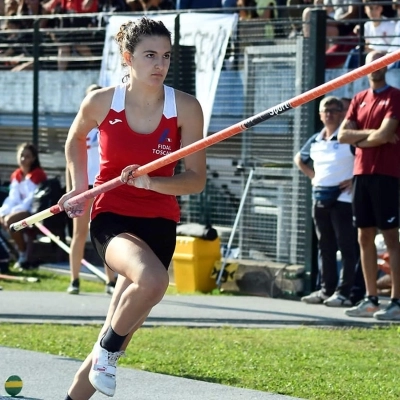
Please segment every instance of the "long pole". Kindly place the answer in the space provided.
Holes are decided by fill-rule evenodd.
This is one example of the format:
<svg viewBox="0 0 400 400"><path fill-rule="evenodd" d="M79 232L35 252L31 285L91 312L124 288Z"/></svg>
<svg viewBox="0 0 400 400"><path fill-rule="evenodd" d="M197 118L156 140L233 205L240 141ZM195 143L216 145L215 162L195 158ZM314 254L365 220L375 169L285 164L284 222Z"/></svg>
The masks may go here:
<svg viewBox="0 0 400 400"><path fill-rule="evenodd" d="M312 89L289 100L272 107L209 136L180 149L140 167L136 171L135 176L141 176L176 161L180 160L186 156L208 147L263 122L309 102L370 73L385 67L390 64L400 60L400 50L382 57ZM103 184L95 187L69 199L68 201L71 206L85 199L90 199L124 184L119 176ZM57 204L49 208L11 225L10 229L17 231L23 229L62 211Z"/></svg>

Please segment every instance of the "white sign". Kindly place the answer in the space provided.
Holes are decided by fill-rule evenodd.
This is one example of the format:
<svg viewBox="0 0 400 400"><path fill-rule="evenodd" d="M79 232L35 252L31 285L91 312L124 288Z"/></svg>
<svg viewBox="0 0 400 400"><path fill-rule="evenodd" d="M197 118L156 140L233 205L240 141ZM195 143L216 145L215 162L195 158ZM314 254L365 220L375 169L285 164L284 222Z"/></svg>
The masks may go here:
<svg viewBox="0 0 400 400"><path fill-rule="evenodd" d="M196 66L196 96L202 107L204 115L205 125L204 135L207 136L217 86L227 47L228 41L232 31L236 28L237 14L186 13L180 15L180 44L186 46L196 46L195 60ZM107 27L99 82L100 86L115 86L121 83L123 76L127 74L121 65L121 57L118 46L114 39L121 25L130 19L141 18L134 16L111 16ZM153 19L162 21L170 32L174 32L176 14L152 16Z"/></svg>

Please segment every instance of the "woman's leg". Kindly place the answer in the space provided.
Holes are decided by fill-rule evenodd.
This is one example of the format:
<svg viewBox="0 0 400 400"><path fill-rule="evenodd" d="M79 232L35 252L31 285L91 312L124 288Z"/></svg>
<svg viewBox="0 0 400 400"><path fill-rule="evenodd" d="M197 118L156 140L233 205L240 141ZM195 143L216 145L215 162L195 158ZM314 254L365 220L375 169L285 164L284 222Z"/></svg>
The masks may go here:
<svg viewBox="0 0 400 400"><path fill-rule="evenodd" d="M9 226L14 223L24 219L30 216L30 213L29 213L25 211L20 211L22 212L18 212L11 214L10 214L4 217L4 221L10 234L16 245L18 250L20 253L24 253L26 250L26 245L25 240L23 234L24 234L23 230L17 231L10 231Z"/></svg>
<svg viewBox="0 0 400 400"><path fill-rule="evenodd" d="M91 199L85 214L78 218L73 218L73 230L70 248L72 249L69 256L70 270L70 275L71 283L67 291L72 294L79 294L79 285L78 280L85 249L86 241L89 229L90 211L94 199ZM106 289L107 293L112 294L114 290L115 277L114 272L108 266L104 265L106 276Z"/></svg>
<svg viewBox="0 0 400 400"><path fill-rule="evenodd" d="M89 380L89 374L92 363L92 353L90 353L84 361L75 376L73 382L68 391L69 396L74 400L89 400L96 391ZM116 285L111 301L105 322L99 334L99 338L104 335L110 325L112 317L114 313L123 292L132 282L123 276L119 276ZM120 350L125 350L127 347L134 333L143 323L147 317L147 315L145 315L132 330L126 338Z"/></svg>
<svg viewBox="0 0 400 400"><path fill-rule="evenodd" d="M73 219L73 230L70 248L71 250L69 255L70 269L71 282L78 280L81 267L81 261L84 255L84 250L89 229L90 209L93 199L92 199L87 210L81 217Z"/></svg>
<svg viewBox="0 0 400 400"><path fill-rule="evenodd" d="M123 292L114 313L111 321L111 325L115 332L120 335L127 335L136 325L139 320L151 310L151 308L161 301L168 287L169 279L167 271L165 267L159 259L144 241L128 233L124 233L112 239L109 244L106 251L106 261L109 266L120 275L124 276L132 282Z"/></svg>
<svg viewBox="0 0 400 400"><path fill-rule="evenodd" d="M120 275L124 276L131 282L122 293L111 319L111 323L102 339L95 343L92 353L93 363L89 375L89 380L98 391L109 396L114 396L116 385L116 365L123 343L134 328L138 328L153 306L160 302L168 286L169 278L165 266L145 242L132 234L122 233L111 240L107 247L105 258L108 265Z"/></svg>

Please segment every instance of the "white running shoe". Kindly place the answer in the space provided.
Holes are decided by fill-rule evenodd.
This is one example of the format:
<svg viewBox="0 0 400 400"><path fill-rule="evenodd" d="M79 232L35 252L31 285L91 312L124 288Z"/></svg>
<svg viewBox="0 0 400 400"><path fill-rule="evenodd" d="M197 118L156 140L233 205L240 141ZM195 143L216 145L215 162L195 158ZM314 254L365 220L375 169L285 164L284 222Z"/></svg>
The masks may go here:
<svg viewBox="0 0 400 400"><path fill-rule="evenodd" d="M396 301L390 301L385 309L383 309L374 313L373 317L379 320L386 320L391 321L396 320L400 320L400 304Z"/></svg>
<svg viewBox="0 0 400 400"><path fill-rule="evenodd" d="M333 295L323 302L326 306L333 307L351 307L352 303L349 298L346 297L338 293L334 293Z"/></svg>
<svg viewBox="0 0 400 400"><path fill-rule="evenodd" d="M118 359L124 354L123 350L115 353L109 352L100 345L100 339L94 346L92 353L92 366L89 375L89 380L94 388L98 391L107 396L112 397L114 396L116 388L116 366Z"/></svg>
<svg viewBox="0 0 400 400"><path fill-rule="evenodd" d="M310 295L302 297L300 301L304 302L308 304L321 304L330 297L326 295L320 290L313 292Z"/></svg>
<svg viewBox="0 0 400 400"><path fill-rule="evenodd" d="M379 311L381 306L377 305L376 305L367 298L362 299L357 305L347 310L345 310L345 314L348 316L353 317L373 317L375 313Z"/></svg>

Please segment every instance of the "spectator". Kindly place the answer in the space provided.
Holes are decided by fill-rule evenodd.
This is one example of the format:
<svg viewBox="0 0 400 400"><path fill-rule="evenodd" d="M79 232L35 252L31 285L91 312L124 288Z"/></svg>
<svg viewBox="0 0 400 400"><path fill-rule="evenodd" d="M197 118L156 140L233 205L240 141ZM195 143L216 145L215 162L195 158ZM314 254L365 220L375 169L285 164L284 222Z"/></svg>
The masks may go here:
<svg viewBox="0 0 400 400"><path fill-rule="evenodd" d="M98 11L106 13L114 13L130 11L143 11L143 6L138 9L131 9L131 4L135 3L141 6L142 6L141 0L133 0L129 1L121 0L99 0L98 7ZM102 17L102 25L107 25L109 17ZM104 24L104 19L106 20Z"/></svg>
<svg viewBox="0 0 400 400"><path fill-rule="evenodd" d="M145 5L143 1L141 0L127 0L127 5L130 11L135 12L141 12L145 11Z"/></svg>
<svg viewBox="0 0 400 400"><path fill-rule="evenodd" d="M173 1L163 0L143 0L144 5L145 3L146 11L172 10L175 10L175 5L171 2Z"/></svg>
<svg viewBox="0 0 400 400"><path fill-rule="evenodd" d="M365 45L364 50L367 52L374 50L381 51L388 51L395 34L395 22L392 20L388 20L383 14L383 5L374 3L369 0L364 0L365 5L364 8L366 14L369 20L364 23L364 33ZM359 28L358 24L354 29L355 34L358 34Z"/></svg>
<svg viewBox="0 0 400 400"><path fill-rule="evenodd" d="M327 15L327 20L329 21L334 19L335 12L333 6L329 4L324 4L323 0L314 0L314 6L305 8L302 14L303 25L302 30L304 37L310 37L310 14L311 10L321 8L325 10ZM327 47L331 46L330 45L329 40L338 36L339 33L337 28L334 24L327 23L326 31L327 41Z"/></svg>
<svg viewBox="0 0 400 400"><path fill-rule="evenodd" d="M388 52L390 52L395 51L400 49L400 4L397 0L393 0L392 6L394 11L395 10L397 15L395 25L394 36L391 42L391 46L389 47ZM395 62L396 66L399 66L399 62Z"/></svg>
<svg viewBox="0 0 400 400"><path fill-rule="evenodd" d="M56 40L61 43L58 49L58 70L66 70L68 66L69 62L66 58L71 57L73 49L82 57L93 57L91 49L86 43L94 41L92 36L87 30L83 34L75 28L89 28L94 26L95 22L89 17L79 17L75 14L90 13L94 13L98 12L99 8L98 0L50 0L42 6L47 12L63 13L69 15L60 20L60 29L68 29L60 34L56 35ZM69 44L74 42L74 45Z"/></svg>
<svg viewBox="0 0 400 400"><path fill-rule="evenodd" d="M92 199L86 212L79 218L73 219L73 231L71 245L71 251L69 257L71 282L67 290L68 294L79 294L80 290L80 285L79 274L81 266L81 261L84 257L84 250L89 229L90 209L94 199ZM90 131L86 139L87 140L88 178L89 188L92 188L97 174L100 168L100 160L98 138L98 129L96 128ZM104 266L107 278L105 293L112 294L115 286L115 279L113 271L105 265ZM66 173L67 191L71 191L71 181L69 173L67 169ZM90 85L86 91L86 95L93 91L101 88L97 85Z"/></svg>
<svg viewBox="0 0 400 400"><path fill-rule="evenodd" d="M0 208L0 221L1 227L7 230L11 236L18 250L19 256L14 268L20 268L25 269L30 268L27 251L27 246L23 231L10 231L9 227L13 223L24 219L31 215L33 195L36 188L41 182L45 181L47 177L40 164L38 151L34 145L29 143L22 143L17 150L17 160L19 167L11 174L11 179L9 196L4 200L3 204Z"/></svg>
<svg viewBox="0 0 400 400"><path fill-rule="evenodd" d="M315 4L323 4L327 14L327 23L326 34L329 40L327 44L326 57L326 68L332 68L341 67L344 63L347 57L347 53L355 47L357 43L357 39L353 31L356 25L356 21L362 18L361 11L361 0L354 1L350 0L322 0L317 0ZM314 7L305 9L302 15L303 25L303 32L305 37L309 37L310 33L310 12Z"/></svg>
<svg viewBox="0 0 400 400"><path fill-rule="evenodd" d="M315 304L324 304L331 307L351 306L350 293L353 286L355 269L358 257L356 232L352 224L351 191L351 182L353 173L354 153L352 146L339 144L337 140L338 129L344 117L343 104L339 98L330 96L323 99L320 104L320 118L324 126L322 131L312 136L295 156L294 161L298 168L311 179L313 187L313 207L312 211L321 259L321 289L301 299L304 303ZM336 255L337 250L340 250L342 258L342 269L338 280L338 273ZM313 161L313 168L308 164Z"/></svg>
<svg viewBox="0 0 400 400"><path fill-rule="evenodd" d="M177 0L176 3L176 9L184 10L191 9L220 9L222 6L222 0Z"/></svg>
<svg viewBox="0 0 400 400"><path fill-rule="evenodd" d="M400 118L400 90L390 87L385 81L386 67L368 74L370 88L355 95L339 132L339 139L341 143L348 143L357 147L354 168L353 199L353 217L355 225L358 229L358 239L360 246L361 260L366 287L366 297L356 306L346 311L346 315L353 317L373 317L383 320L400 320L400 252L398 228L399 224L400 130L399 122ZM378 228L382 233L387 249L392 277L392 285L391 300L385 309L381 309L377 292L377 253L374 241ZM373 51L367 54L366 65L386 54L382 52Z"/></svg>
<svg viewBox="0 0 400 400"><path fill-rule="evenodd" d="M237 4L237 0L222 0L221 5L223 9L227 9L223 12L233 13L237 11L235 10L238 5Z"/></svg>
<svg viewBox="0 0 400 400"><path fill-rule="evenodd" d="M260 19L266 21L264 25L264 34L265 38L269 39L273 39L275 36L275 27L272 21L276 18L276 4L275 0L256 0L257 6L257 13Z"/></svg>
<svg viewBox="0 0 400 400"><path fill-rule="evenodd" d="M153 11L166 10L170 10L175 9L172 2L167 0L143 0L144 5L145 7L145 11Z"/></svg>
<svg viewBox="0 0 400 400"><path fill-rule="evenodd" d="M311 0L287 0L287 5L288 9L289 19L291 22L291 31L289 34L289 38L293 38L300 34L302 30L302 26L301 22L303 11L314 2Z"/></svg>
<svg viewBox="0 0 400 400"><path fill-rule="evenodd" d="M250 20L256 18L258 18L258 14L256 8L257 4L255 0L237 0L237 7L240 8L239 13L239 18L241 21L246 20ZM240 30L240 25L239 28Z"/></svg>

